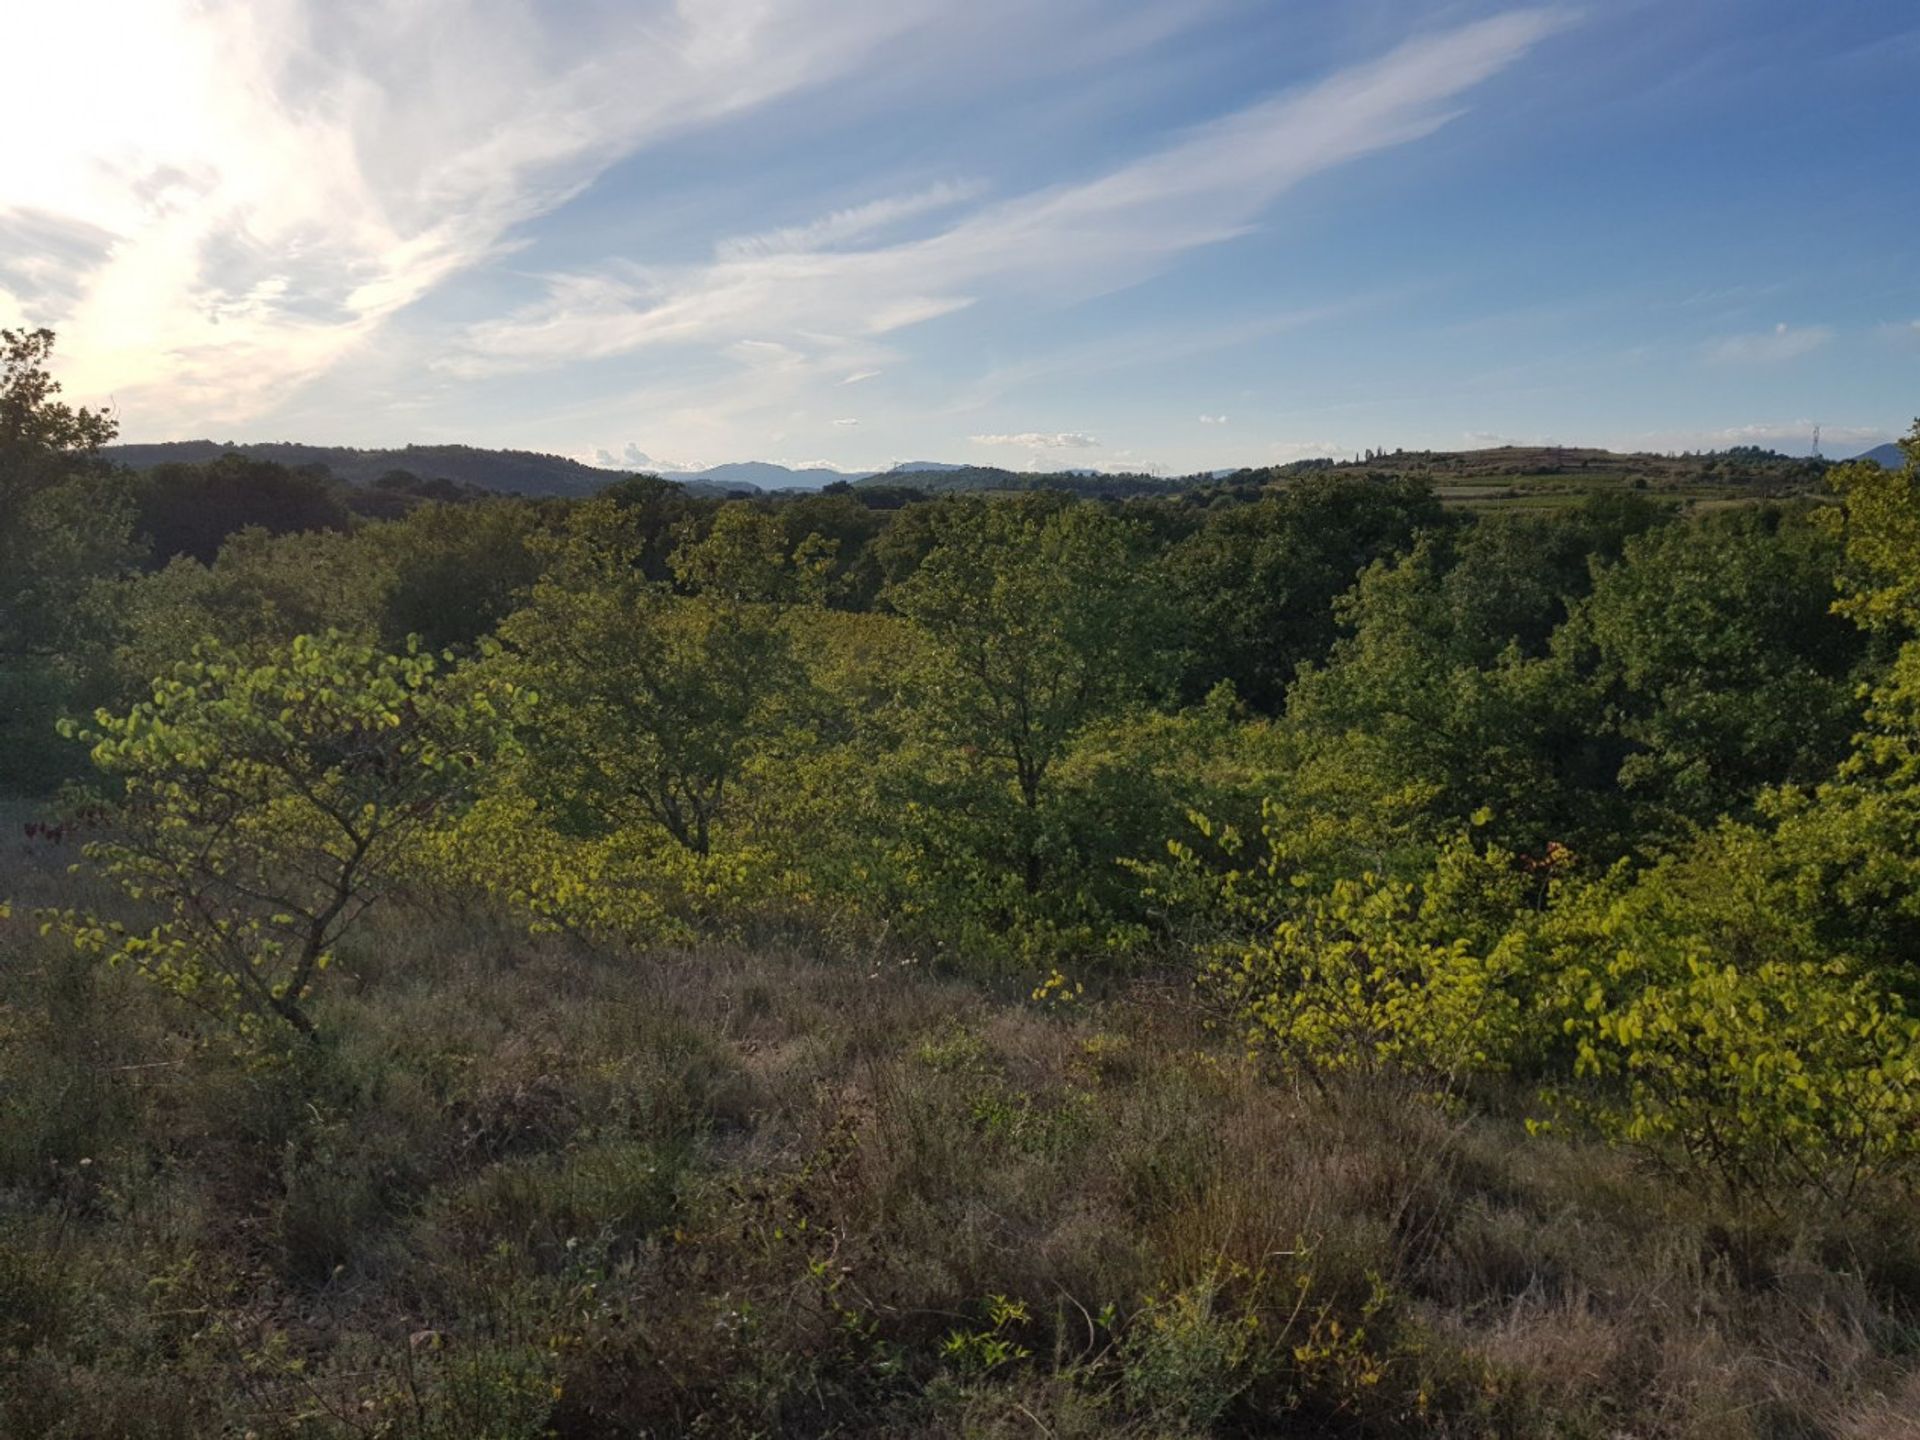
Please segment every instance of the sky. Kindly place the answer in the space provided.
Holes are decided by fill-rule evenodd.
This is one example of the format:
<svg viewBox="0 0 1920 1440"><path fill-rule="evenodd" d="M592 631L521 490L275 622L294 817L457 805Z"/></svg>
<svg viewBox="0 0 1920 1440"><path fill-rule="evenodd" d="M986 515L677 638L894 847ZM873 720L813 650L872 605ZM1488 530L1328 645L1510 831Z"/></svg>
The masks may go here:
<svg viewBox="0 0 1920 1440"><path fill-rule="evenodd" d="M1910 0L1606 0L1519 6L1459 0L195 0L67 0L0 7L0 134L0 325L50 325L68 399L113 407L124 439L290 440L367 446L455 442L560 453L619 468L690 469L749 459L872 470L905 460L1187 472L1362 450L1545 443L1665 450L1748 444L1842 456L1906 432L1920 406L1920 8Z"/></svg>

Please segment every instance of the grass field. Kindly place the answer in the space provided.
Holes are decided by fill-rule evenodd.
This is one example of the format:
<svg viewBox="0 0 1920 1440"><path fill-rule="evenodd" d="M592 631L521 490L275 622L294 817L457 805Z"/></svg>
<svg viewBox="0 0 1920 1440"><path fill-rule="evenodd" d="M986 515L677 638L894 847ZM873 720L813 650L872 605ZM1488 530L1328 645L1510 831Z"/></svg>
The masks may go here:
<svg viewBox="0 0 1920 1440"><path fill-rule="evenodd" d="M246 1061L128 974L99 971L38 932L28 912L83 896L68 846L22 846L11 813L0 888L19 902L0 938L0 1434L17 1437L819 1435L1168 1437L1210 1434L1785 1437L1891 1440L1920 1434L1920 1326L1898 1298L1920 1289L1912 1216L1739 1215L1604 1148L1527 1134L1519 1100L1487 1094L1472 1117L1450 1114L1380 1081L1304 1090L1266 1078L1205 1023L1180 979L1141 980L1051 1011L1014 992L929 974L887 950L832 947L789 933L648 953L535 940L471 906L391 910L344 953L319 1014L329 1042L281 1063Z"/></svg>

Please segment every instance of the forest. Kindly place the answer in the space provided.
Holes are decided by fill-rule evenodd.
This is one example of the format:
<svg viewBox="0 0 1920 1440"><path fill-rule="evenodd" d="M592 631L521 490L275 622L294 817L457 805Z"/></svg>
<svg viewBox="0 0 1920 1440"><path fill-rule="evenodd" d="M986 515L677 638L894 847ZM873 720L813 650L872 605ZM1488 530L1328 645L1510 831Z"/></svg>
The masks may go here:
<svg viewBox="0 0 1920 1440"><path fill-rule="evenodd" d="M1443 496L1445 463L1315 466L1091 498L1054 489L927 495L878 484L729 501L636 474L583 498L518 499L397 472L360 484L240 455L131 472L104 459L112 418L61 401L50 333L5 331L0 386L0 1435L25 1437L1228 1436L1904 1437L1920 1422L1920 422L1899 469L1716 457L1716 473L1792 474L1777 495L1730 499L1568 481L1556 504L1493 509Z"/></svg>

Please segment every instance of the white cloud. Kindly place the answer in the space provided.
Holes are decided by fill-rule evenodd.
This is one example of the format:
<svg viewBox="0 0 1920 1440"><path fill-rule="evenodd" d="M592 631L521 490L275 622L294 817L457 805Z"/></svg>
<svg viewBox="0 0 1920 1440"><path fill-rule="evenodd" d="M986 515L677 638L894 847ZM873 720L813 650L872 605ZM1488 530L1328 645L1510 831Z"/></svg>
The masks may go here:
<svg viewBox="0 0 1920 1440"><path fill-rule="evenodd" d="M771 231L763 234L722 239L714 252L719 261L753 260L783 255L807 254L830 249L892 229L905 222L958 205L983 193L984 186L977 182L943 182L913 194L885 198L839 211L805 225Z"/></svg>
<svg viewBox="0 0 1920 1440"><path fill-rule="evenodd" d="M1269 457L1276 463L1284 463L1302 459L1339 458L1353 453L1352 448L1329 440L1301 441L1276 442L1268 446Z"/></svg>
<svg viewBox="0 0 1920 1440"><path fill-rule="evenodd" d="M628 442L617 455L606 448L598 448L579 453L571 457L600 468L657 473L676 473L702 470L709 467L698 461L673 460L651 456L633 442Z"/></svg>
<svg viewBox="0 0 1920 1440"><path fill-rule="evenodd" d="M982 434L969 437L974 444L1042 449L1097 448L1100 442L1091 435L1075 432L1044 433L1040 432L1023 432L1014 434Z"/></svg>
<svg viewBox="0 0 1920 1440"><path fill-rule="evenodd" d="M281 408L303 384L336 375L313 393L372 394L354 369L394 353L373 341L395 317L457 275L512 251L528 223L578 194L615 160L669 137L807 89L856 81L882 60L952 65L941 38L994 32L995 40L1084 33L1083 59L1190 22L1196 8L1144 1L1095 18L1092 5L1065 6L1043 31L1016 0L983 0L962 19L938 0L636 0L553 9L505 0L69 0L59 5L0 7L0 53L87 55L91 101L71 104L71 76L52 66L20 67L0 93L0 127L35 139L0 162L0 320L56 324L69 391L87 402L115 393L131 434L154 435L226 428ZM1135 283L1197 248L1247 232L1298 182L1370 153L1416 140L1448 122L1466 91L1514 62L1568 18L1565 11L1527 8L1415 39L1373 61L1242 108L1101 175L991 201L978 180L928 178L816 219L719 240L707 260L681 264L613 263L542 277L538 302L466 327L437 364L437 384L659 349L664 372L692 349L720 365L690 366L647 392L650 432L680 453L738 448L738 416L801 412L832 414L831 386L863 383L900 361L882 337L986 301L1055 306ZM576 399L575 415L613 413L612 401ZM650 428L669 404L684 407L672 425Z"/></svg>
<svg viewBox="0 0 1920 1440"><path fill-rule="evenodd" d="M1228 423L1228 416L1222 414L1218 415L1202 414L1197 418L1199 423L1205 425L1224 425Z"/></svg>
<svg viewBox="0 0 1920 1440"><path fill-rule="evenodd" d="M0 264L0 315L59 327L67 388L86 399L117 391L123 413L145 432L236 421L268 409L304 381L343 364L388 319L459 272L508 249L512 229L575 194L607 164L642 143L850 73L883 41L921 22L934 0L825 7L802 0L656 0L616 7L569 7L561 21L534 7L484 0L67 0L67 4L0 6L0 54L86 57L89 100L73 104L69 67L16 64L0 92L0 132L34 139L11 147L0 171L0 240L32 224L55 265ZM606 280L578 276L559 282L570 306L605 301Z"/></svg>
<svg viewBox="0 0 1920 1440"><path fill-rule="evenodd" d="M833 424L837 427L858 427L862 422L857 418L849 418L840 418L833 421Z"/></svg>
<svg viewBox="0 0 1920 1440"><path fill-rule="evenodd" d="M1782 322L1767 331L1726 337L1710 344L1706 350L1707 359L1715 363L1738 364L1772 364L1788 362L1822 348L1834 338L1833 329L1822 325L1794 327Z"/></svg>
<svg viewBox="0 0 1920 1440"><path fill-rule="evenodd" d="M809 235L844 239L866 233L870 216L894 221L927 212L933 191L879 200L809 225L718 246L713 263L613 269L551 278L545 298L510 315L471 327L464 351L443 362L456 375L497 373L657 348L722 344L750 331L833 338L848 346L969 307L990 293L1056 305L1129 285L1158 272L1184 252L1244 234L1278 198L1301 181L1358 157L1426 136L1452 118L1460 94L1517 60L1566 19L1559 11L1520 10L1405 43L1382 58L1248 106L1102 176L981 206L929 235L861 248L801 248Z"/></svg>

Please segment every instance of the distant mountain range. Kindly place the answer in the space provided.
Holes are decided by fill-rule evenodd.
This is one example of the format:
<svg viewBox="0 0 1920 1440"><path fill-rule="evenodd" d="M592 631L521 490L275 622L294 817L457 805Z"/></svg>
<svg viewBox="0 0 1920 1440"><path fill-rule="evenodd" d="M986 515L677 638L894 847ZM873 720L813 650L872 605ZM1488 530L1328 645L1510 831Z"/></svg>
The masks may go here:
<svg viewBox="0 0 1920 1440"><path fill-rule="evenodd" d="M850 481L862 477L866 472L845 472L826 466L794 468L770 462L749 461L724 464L696 471L649 470L663 478L692 487L715 486L731 491L761 491L785 489L816 489L837 481Z"/></svg>

